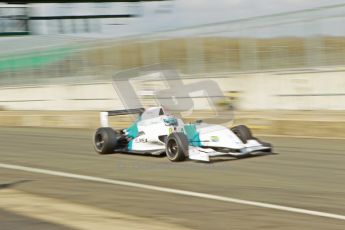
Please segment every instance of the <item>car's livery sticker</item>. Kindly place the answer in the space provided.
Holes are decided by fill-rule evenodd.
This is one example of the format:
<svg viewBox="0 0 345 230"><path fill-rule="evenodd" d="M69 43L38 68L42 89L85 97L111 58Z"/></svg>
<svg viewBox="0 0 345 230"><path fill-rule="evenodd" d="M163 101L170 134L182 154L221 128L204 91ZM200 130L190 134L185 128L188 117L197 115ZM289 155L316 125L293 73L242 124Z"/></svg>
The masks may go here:
<svg viewBox="0 0 345 230"><path fill-rule="evenodd" d="M211 141L214 142L218 142L219 141L219 137L217 136L211 136Z"/></svg>

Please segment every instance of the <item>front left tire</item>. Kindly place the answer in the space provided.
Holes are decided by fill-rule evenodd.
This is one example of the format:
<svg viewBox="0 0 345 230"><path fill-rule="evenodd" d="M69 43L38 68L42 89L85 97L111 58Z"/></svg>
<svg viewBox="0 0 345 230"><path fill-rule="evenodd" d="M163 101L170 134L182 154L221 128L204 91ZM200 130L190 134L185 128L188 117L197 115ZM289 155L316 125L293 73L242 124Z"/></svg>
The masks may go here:
<svg viewBox="0 0 345 230"><path fill-rule="evenodd" d="M166 140L166 153L167 157L170 161L175 162L183 161L185 160L187 155L188 155L188 149L189 143L187 138L185 134L181 132L176 132L169 135Z"/></svg>

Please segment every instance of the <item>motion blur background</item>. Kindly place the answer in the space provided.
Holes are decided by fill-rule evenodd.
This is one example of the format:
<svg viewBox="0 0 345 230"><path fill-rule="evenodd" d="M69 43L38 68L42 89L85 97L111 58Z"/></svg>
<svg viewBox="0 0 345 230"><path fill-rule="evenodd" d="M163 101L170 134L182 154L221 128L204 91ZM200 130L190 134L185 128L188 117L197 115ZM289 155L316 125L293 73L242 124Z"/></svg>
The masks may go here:
<svg viewBox="0 0 345 230"><path fill-rule="evenodd" d="M235 123L248 123L257 133L287 135L345 137L345 77L345 2L340 0L320 1L270 0L251 1L247 0L186 1L174 0L170 1L98 2L72 3L50 3L8 4L4 3L0 5L0 114L0 125L92 128L98 126L97 111L124 108L111 85L112 77L120 71L159 63L169 65L177 69L186 84L206 79L212 79L218 83L225 95L218 105L224 109L228 108L235 109ZM138 94L142 96L143 104L147 106L153 105L152 98L159 82L149 81L137 86ZM194 118L208 113L209 104L206 97L196 97L194 101Z"/></svg>
<svg viewBox="0 0 345 230"><path fill-rule="evenodd" d="M335 229L344 230L345 210L345 156L345 0L198 0L142 1L135 0L105 1L16 1L0 2L0 56L0 230L24 229L28 230L161 229L237 229L313 230ZM274 154L238 159L227 157L216 158L207 164L195 161L173 163L164 157L123 154L98 155L94 151L91 137L100 125L99 111L123 109L123 104L112 85L113 78L127 73L144 107L157 104L158 91L166 89L169 83L160 80L161 72L131 76L135 69L157 64L167 66L184 80L181 87L190 90L191 86L220 86L206 92L188 92L194 103L194 108L183 115L185 121L213 118L219 121L234 119L231 125L244 124L250 127L256 137L273 145ZM116 116L111 118L112 128L128 127L131 117ZM177 100L183 99L173 90L170 96ZM210 97L217 98L215 105L210 104ZM222 92L222 97L214 96L215 91Z"/></svg>

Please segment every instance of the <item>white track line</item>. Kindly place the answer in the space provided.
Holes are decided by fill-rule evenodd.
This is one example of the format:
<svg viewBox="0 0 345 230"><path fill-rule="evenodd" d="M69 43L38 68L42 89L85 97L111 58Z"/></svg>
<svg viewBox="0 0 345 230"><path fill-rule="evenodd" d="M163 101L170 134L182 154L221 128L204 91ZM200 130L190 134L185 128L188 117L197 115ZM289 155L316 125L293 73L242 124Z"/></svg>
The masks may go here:
<svg viewBox="0 0 345 230"><path fill-rule="evenodd" d="M203 193L189 191L149 185L124 181L108 179L97 177L76 174L57 171L35 168L9 164L0 163L0 168L4 168L9 169L29 172L62 177L103 183L117 185L125 186L156 191L187 196L227 202L247 205L278 210L309 215L316 216L324 217L341 220L345 220L345 215L334 214L330 213L316 211L285 206L278 205L260 202L251 201L221 196Z"/></svg>

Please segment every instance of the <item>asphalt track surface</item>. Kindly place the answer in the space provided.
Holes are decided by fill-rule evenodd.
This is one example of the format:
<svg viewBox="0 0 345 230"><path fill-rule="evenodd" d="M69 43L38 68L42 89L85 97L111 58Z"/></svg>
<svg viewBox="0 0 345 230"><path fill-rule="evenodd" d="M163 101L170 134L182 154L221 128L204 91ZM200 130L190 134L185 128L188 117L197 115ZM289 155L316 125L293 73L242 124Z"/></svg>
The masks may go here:
<svg viewBox="0 0 345 230"><path fill-rule="evenodd" d="M274 145L276 154L242 159L224 158L208 163L189 161L178 163L169 162L165 157L156 157L124 154L98 155L93 151L91 139L92 131L83 130L29 128L0 128L0 164L9 164L76 174L170 188L278 205L341 215L345 216L345 140L332 140L271 137L262 139L270 142ZM67 204L79 204L88 207L108 211L173 225L175 230L181 228L194 229L344 229L345 220L317 216L249 205L181 195L126 186L61 177L0 167L0 199L12 191L44 198L52 198ZM69 225L38 218L16 212L0 202L0 229L75 229ZM46 212L47 216L56 214ZM11 186L11 182L20 182ZM22 201L19 195L18 202Z"/></svg>

